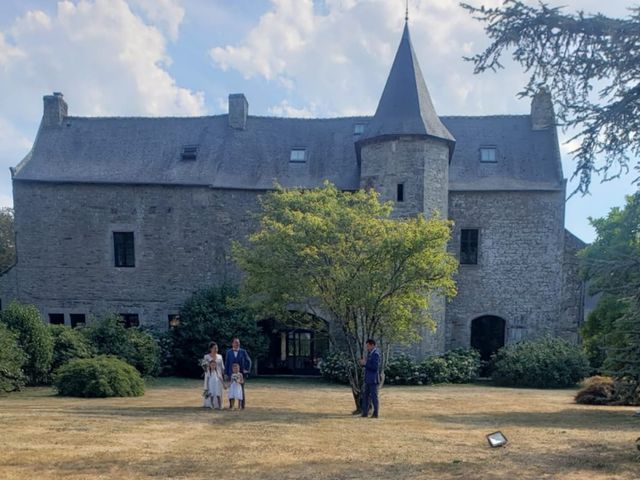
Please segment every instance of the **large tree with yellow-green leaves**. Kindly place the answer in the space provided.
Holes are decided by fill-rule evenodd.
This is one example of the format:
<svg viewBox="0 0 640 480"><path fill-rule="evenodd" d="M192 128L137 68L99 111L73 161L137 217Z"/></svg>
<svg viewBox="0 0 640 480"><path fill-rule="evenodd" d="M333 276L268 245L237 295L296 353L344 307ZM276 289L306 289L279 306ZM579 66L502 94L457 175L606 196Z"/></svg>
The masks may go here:
<svg viewBox="0 0 640 480"><path fill-rule="evenodd" d="M365 356L365 340L375 338L383 350L383 365L388 357L385 353L390 345L416 342L424 328L436 326L429 313L430 300L436 296L452 297L456 290L452 277L458 263L445 249L450 236L450 222L438 218L437 213L428 219L421 215L399 219L391 219L391 203L381 203L375 191L342 192L328 182L321 188L305 190L279 188L261 197L260 230L249 236L247 244L234 244L234 255L244 274L242 298L262 314L287 318L292 310L305 311L331 322L330 335L333 346L346 354L350 361L349 375L356 408L359 409L362 372L357 361Z"/></svg>

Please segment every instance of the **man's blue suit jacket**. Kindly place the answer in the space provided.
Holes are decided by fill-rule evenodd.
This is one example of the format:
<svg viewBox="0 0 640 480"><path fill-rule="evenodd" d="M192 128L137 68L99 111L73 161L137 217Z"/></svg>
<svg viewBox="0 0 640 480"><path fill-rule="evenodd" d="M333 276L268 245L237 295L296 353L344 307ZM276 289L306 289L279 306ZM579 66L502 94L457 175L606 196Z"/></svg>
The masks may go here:
<svg viewBox="0 0 640 480"><path fill-rule="evenodd" d="M379 384L380 379L379 378L380 354L377 347L368 353L367 360L365 366L365 377L364 375L365 384Z"/></svg>
<svg viewBox="0 0 640 480"><path fill-rule="evenodd" d="M233 348L226 351L225 360L225 375L230 378L232 373L232 367L233 363L238 363L240 366L240 371L244 374L252 369L251 368L252 362L246 350L240 347L238 351L237 357L234 356Z"/></svg>

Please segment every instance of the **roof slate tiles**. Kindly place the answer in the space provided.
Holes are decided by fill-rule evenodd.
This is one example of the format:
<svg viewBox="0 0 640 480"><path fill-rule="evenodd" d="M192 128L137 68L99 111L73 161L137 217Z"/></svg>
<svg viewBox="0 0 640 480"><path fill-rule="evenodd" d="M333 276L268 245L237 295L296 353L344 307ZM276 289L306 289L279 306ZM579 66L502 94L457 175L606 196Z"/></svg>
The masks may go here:
<svg viewBox="0 0 640 480"><path fill-rule="evenodd" d="M229 127L227 115L191 118L98 118L66 117L61 127L41 127L32 150L16 169L15 180L94 183L204 185L216 188L249 189L271 189L276 182L285 187L317 187L327 179L346 191L359 188L360 175L355 143L360 137L354 134L355 123L371 123L372 117L355 117L324 119L304 119L249 116L245 131ZM516 116L441 117L443 124L457 138L457 146L450 165L450 190L559 189L563 184L554 129L532 131L529 115ZM498 162L488 165L479 161L480 146L496 146ZM291 149L297 147L307 148L306 163L289 162ZM183 145L199 145L197 160L181 160Z"/></svg>

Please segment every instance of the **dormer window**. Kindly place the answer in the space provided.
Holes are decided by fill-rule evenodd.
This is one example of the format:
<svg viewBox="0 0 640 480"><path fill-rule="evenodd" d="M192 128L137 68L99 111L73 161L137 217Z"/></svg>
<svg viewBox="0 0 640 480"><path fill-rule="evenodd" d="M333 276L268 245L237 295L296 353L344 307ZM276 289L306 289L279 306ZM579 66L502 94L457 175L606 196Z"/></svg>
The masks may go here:
<svg viewBox="0 0 640 480"><path fill-rule="evenodd" d="M480 148L480 161L487 163L497 163L497 154L495 146L484 146Z"/></svg>
<svg viewBox="0 0 640 480"><path fill-rule="evenodd" d="M181 159L184 160L196 160L198 151L198 145L184 145L182 148Z"/></svg>
<svg viewBox="0 0 640 480"><path fill-rule="evenodd" d="M305 163L307 159L307 153L306 148L294 148L291 150L290 159L290 163Z"/></svg>
<svg viewBox="0 0 640 480"><path fill-rule="evenodd" d="M364 133L365 125L364 123L356 123L354 126L354 135L358 136L363 134Z"/></svg>

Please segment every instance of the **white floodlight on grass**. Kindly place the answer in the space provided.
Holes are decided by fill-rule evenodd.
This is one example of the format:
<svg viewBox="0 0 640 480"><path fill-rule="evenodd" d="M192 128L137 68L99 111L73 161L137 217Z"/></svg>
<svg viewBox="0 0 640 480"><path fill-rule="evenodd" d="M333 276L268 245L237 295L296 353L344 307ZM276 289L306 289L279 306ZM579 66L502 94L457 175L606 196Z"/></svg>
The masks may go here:
<svg viewBox="0 0 640 480"><path fill-rule="evenodd" d="M487 435L486 437L490 446L494 448L503 446L507 444L507 439L502 432L498 431Z"/></svg>

